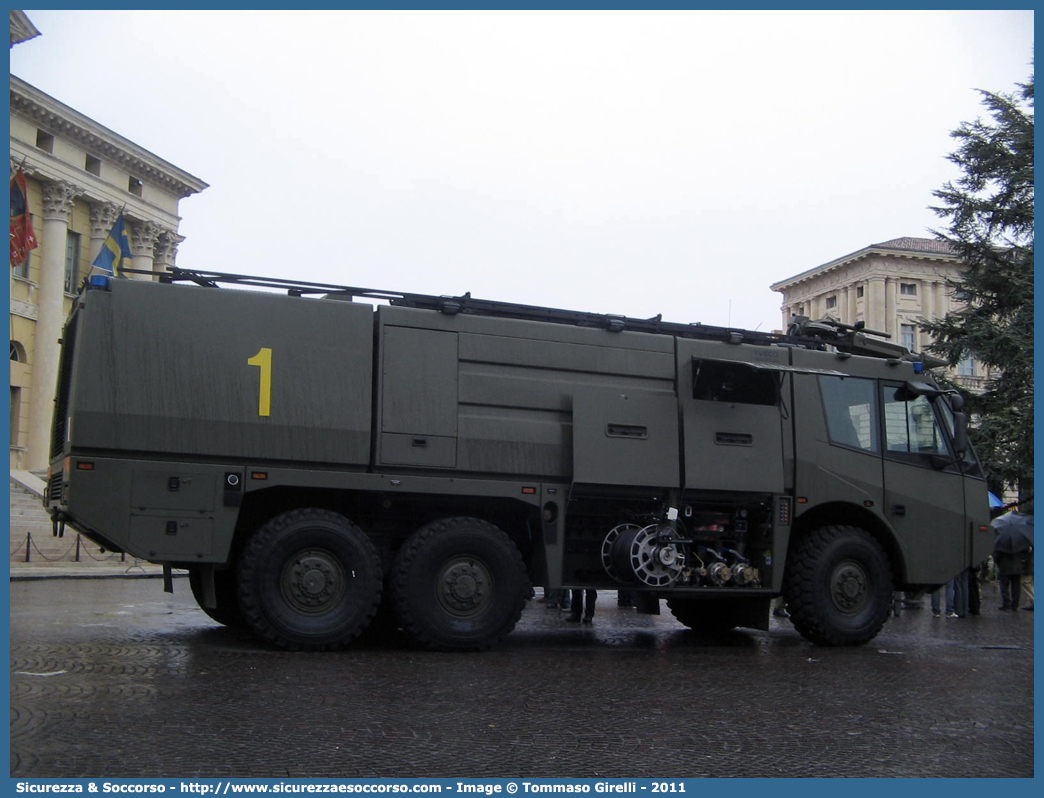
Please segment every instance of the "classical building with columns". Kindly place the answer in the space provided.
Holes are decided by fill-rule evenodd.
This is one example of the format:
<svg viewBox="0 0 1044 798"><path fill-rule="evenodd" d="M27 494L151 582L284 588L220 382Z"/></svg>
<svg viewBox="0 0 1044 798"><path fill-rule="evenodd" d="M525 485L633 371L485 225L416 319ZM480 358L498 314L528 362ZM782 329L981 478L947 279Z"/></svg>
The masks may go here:
<svg viewBox="0 0 1044 798"><path fill-rule="evenodd" d="M962 262L945 242L933 239L905 237L871 245L773 284L770 289L783 294L782 310L784 330L793 314L815 319L828 317L846 324L863 321L867 329L888 333L893 340L916 352L923 351L930 341L919 327L920 321L942 317L960 302L946 281L958 277L962 270ZM957 382L973 390L981 386L987 376L981 366L969 358L958 366L953 375Z"/></svg>
<svg viewBox="0 0 1044 798"><path fill-rule="evenodd" d="M11 469L40 471L47 469L53 400L63 323L75 295L122 209L130 238L134 269L158 274L174 265L178 244L185 239L178 234L180 200L207 188L207 184L12 75L10 79L10 174L19 169L27 175L28 207L39 244L22 264L13 265L11 280ZM12 47L16 42L15 17L12 11Z"/></svg>

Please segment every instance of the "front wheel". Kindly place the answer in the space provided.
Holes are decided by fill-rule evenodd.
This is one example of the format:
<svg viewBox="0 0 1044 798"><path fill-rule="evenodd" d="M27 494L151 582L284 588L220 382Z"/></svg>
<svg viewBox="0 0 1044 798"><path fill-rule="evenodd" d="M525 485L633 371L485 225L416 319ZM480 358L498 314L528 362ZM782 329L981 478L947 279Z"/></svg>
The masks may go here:
<svg viewBox="0 0 1044 798"><path fill-rule="evenodd" d="M372 620L379 602L382 586L380 559L375 547L362 530L337 513L315 508L292 511L276 517L262 526L245 547L237 572L238 600L244 619L256 635L278 647L294 650L325 650L342 648L356 638Z"/></svg>
<svg viewBox="0 0 1044 798"><path fill-rule="evenodd" d="M881 545L866 530L845 525L816 528L792 545L787 559L784 593L793 625L807 639L819 645L830 646L862 644L877 636L890 613L893 588L889 560Z"/></svg>
<svg viewBox="0 0 1044 798"><path fill-rule="evenodd" d="M512 630L519 619L529 592L529 583L519 550L505 533L491 524L474 518L459 517L440 520L423 526L404 545L397 556L392 578L394 605L404 633L415 643L429 649L448 651L480 650L493 646Z"/></svg>

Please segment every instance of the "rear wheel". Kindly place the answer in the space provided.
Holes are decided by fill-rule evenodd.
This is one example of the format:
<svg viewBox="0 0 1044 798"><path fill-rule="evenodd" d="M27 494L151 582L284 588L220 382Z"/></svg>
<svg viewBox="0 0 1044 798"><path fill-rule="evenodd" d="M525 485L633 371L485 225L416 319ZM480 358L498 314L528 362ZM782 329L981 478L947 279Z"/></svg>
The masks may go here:
<svg viewBox="0 0 1044 798"><path fill-rule="evenodd" d="M504 532L491 524L474 518L459 517L440 520L423 526L405 543L396 559L392 578L394 605L404 633L415 643L434 650L455 651L481 650L495 645L513 629L521 615L529 590L524 564L517 548Z"/></svg>
<svg viewBox="0 0 1044 798"><path fill-rule="evenodd" d="M324 650L344 647L362 632L374 616L380 599L382 583L380 560L375 547L363 531L339 514L325 510L311 508L292 511L272 519L261 527L244 549L237 573L238 602L245 620L255 634L278 647L295 650Z"/></svg>
<svg viewBox="0 0 1044 798"><path fill-rule="evenodd" d="M889 560L881 545L865 530L852 526L838 525L819 528L804 536L793 545L788 555L784 587L788 610L794 627L811 642L824 646L854 645L867 642L879 633L890 614L893 588Z"/></svg>

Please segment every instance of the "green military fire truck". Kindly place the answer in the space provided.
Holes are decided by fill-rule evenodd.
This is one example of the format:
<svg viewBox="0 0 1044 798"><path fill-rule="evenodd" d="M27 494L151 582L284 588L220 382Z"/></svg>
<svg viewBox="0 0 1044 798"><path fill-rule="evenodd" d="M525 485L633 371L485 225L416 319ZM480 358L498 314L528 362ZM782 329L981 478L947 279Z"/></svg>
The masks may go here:
<svg viewBox="0 0 1044 798"><path fill-rule="evenodd" d="M874 638L890 614L893 592L932 589L985 558L992 547L985 481L970 445L960 397L937 386L928 373L932 362L856 325L797 317L786 333L777 334L488 301L465 296L430 296L176 269L158 281L92 276L79 296L64 329L46 502L58 535L70 526L106 549L164 565L168 590L173 569L187 569L194 597L209 616L287 650L344 648L370 627L395 626L418 646L441 650L479 650L496 644L515 627L533 586L635 591L639 612L658 613L663 602L680 622L694 629L768 628L770 602L782 594L799 633L819 645L859 644Z"/></svg>

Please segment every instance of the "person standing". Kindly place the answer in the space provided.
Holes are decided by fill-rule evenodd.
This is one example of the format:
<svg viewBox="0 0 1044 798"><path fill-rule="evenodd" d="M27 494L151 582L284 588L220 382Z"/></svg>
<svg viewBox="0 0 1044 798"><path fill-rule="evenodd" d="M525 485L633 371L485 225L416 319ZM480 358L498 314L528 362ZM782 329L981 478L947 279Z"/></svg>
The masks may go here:
<svg viewBox="0 0 1044 798"><path fill-rule="evenodd" d="M592 623L597 597L597 591L593 589L572 589L572 608L571 613L567 620L574 622Z"/></svg>
<svg viewBox="0 0 1044 798"><path fill-rule="evenodd" d="M979 568L969 568L966 573L967 577L967 592L968 614L978 616L981 612L981 595L978 576Z"/></svg>
<svg viewBox="0 0 1044 798"><path fill-rule="evenodd" d="M570 609L570 594L569 590L563 589L550 589L545 588L546 605L548 609Z"/></svg>
<svg viewBox="0 0 1044 798"><path fill-rule="evenodd" d="M955 578L931 594L931 608L934 617L940 617L940 595L945 594L945 614L947 618L956 618L961 617L958 612L957 595L957 579Z"/></svg>
<svg viewBox="0 0 1044 798"><path fill-rule="evenodd" d="M954 592L954 612L957 618L963 618L967 617L969 604L968 598L967 581L964 570L960 574L956 575L952 581ZM947 617L954 617L949 615Z"/></svg>
<svg viewBox="0 0 1044 798"><path fill-rule="evenodd" d="M994 550L994 559L997 569L1001 600L1000 611L1017 611L1020 594L1024 552L1014 553L1003 552Z"/></svg>
<svg viewBox="0 0 1044 798"><path fill-rule="evenodd" d="M1021 574L1021 590L1026 599L1029 603L1021 608L1024 610L1033 611L1034 594L1033 583L1033 549L1031 548L1023 554L1023 566Z"/></svg>

